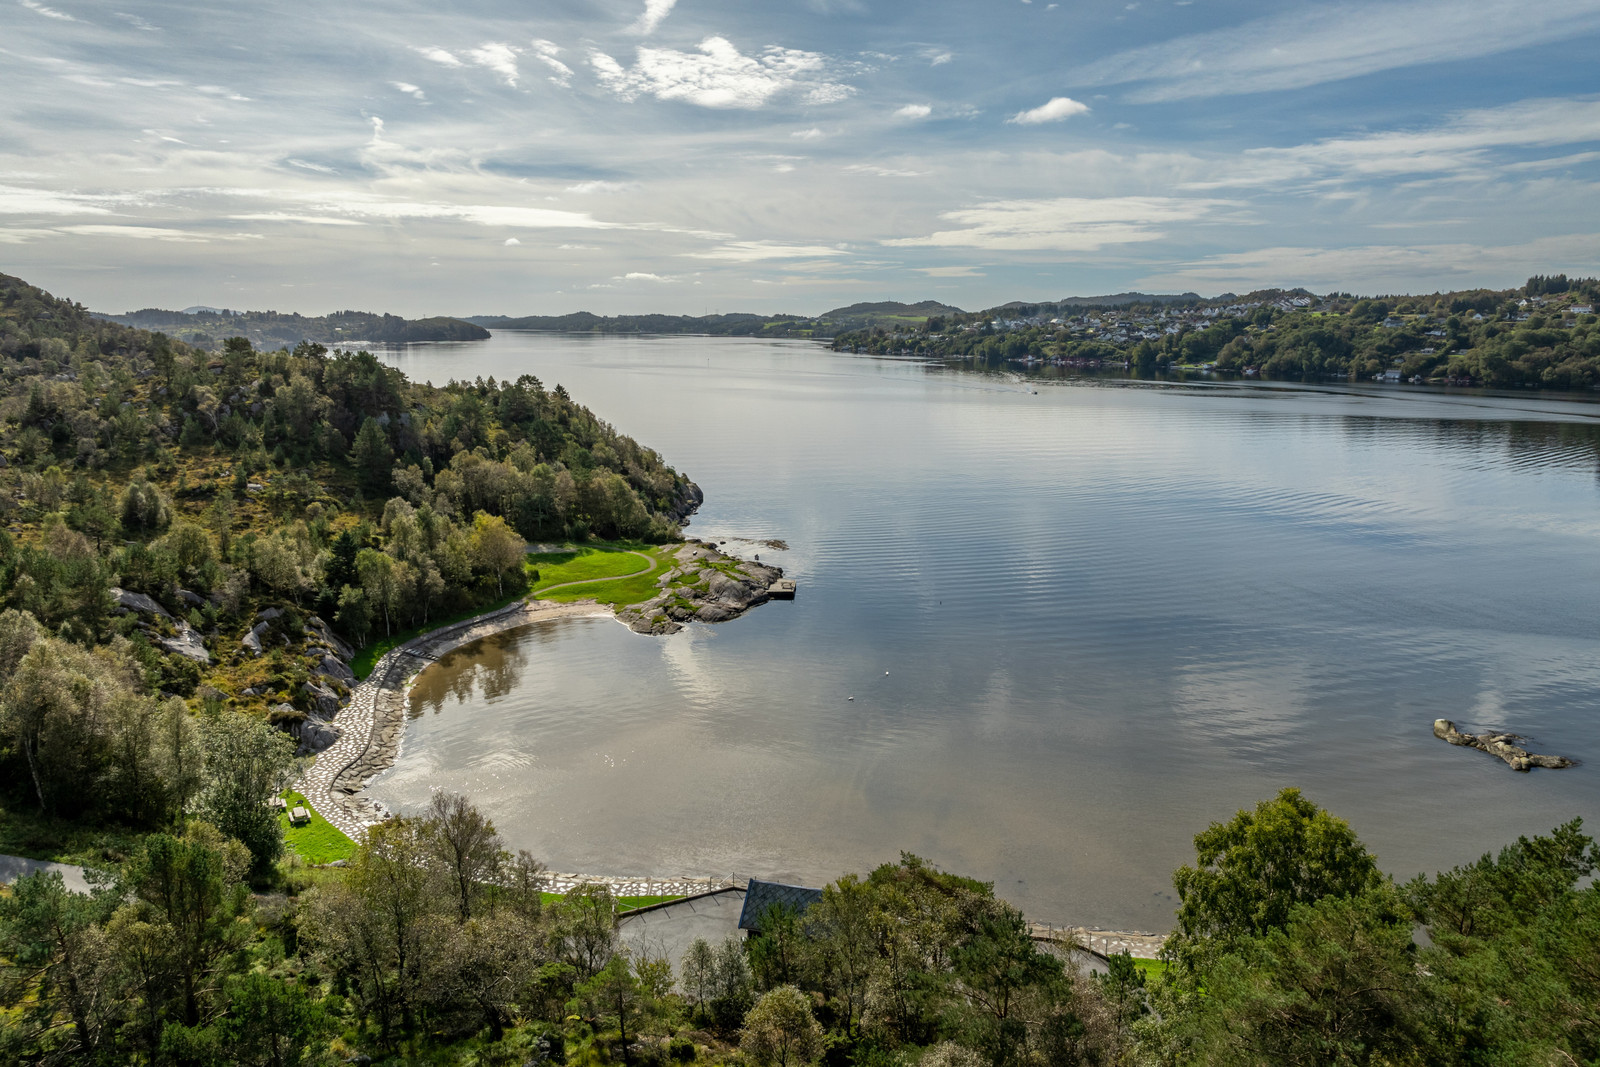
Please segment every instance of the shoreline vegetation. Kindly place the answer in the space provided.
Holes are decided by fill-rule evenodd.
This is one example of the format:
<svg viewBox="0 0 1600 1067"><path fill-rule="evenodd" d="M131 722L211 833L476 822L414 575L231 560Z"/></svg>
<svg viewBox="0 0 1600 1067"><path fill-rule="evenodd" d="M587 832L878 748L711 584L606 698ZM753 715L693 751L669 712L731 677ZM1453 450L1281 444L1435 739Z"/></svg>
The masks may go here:
<svg viewBox="0 0 1600 1067"><path fill-rule="evenodd" d="M1302 289L1264 291L1206 299L1125 294L1113 298L1008 304L983 311L905 316L901 322L880 322L837 333L831 343L838 352L944 360L981 367L1011 367L1039 373L1117 371L1137 376L1211 374L1292 380L1343 380L1419 384L1584 390L1600 389L1600 279L1532 276L1522 288L1363 298L1345 292L1319 296Z"/></svg>

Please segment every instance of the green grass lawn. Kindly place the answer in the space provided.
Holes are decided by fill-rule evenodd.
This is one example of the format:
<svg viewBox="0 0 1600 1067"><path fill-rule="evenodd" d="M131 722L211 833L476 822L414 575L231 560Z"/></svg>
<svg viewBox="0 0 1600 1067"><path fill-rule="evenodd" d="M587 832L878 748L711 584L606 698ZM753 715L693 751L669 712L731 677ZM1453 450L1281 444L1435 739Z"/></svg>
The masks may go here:
<svg viewBox="0 0 1600 1067"><path fill-rule="evenodd" d="M304 805L312 814L311 823L297 828L290 824L287 811L279 816L280 825L284 828L285 844L309 863L318 864L349 858L356 852L356 844L341 831L324 819L301 794L291 791L280 794L287 802L289 811L298 805Z"/></svg>
<svg viewBox="0 0 1600 1067"><path fill-rule="evenodd" d="M538 569L539 579L532 588L535 598L555 602L569 602L591 599L616 607L639 603L650 599L659 592L658 580L672 565L671 555L676 546L621 545L587 546L570 553L535 554L529 557L529 567ZM644 563L628 549L642 553L654 562L647 572L628 577L618 577L639 570ZM585 583L557 589L546 596L542 591L571 582Z"/></svg>
<svg viewBox="0 0 1600 1067"><path fill-rule="evenodd" d="M1168 965L1164 960L1133 957L1133 963L1143 973L1148 981L1159 979L1166 970Z"/></svg>

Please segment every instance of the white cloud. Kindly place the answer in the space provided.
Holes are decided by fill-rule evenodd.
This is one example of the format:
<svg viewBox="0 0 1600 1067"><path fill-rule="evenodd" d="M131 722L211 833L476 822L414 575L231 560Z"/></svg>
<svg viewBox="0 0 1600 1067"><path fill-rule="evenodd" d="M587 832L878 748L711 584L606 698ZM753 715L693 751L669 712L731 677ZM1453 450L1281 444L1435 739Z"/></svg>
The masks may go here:
<svg viewBox="0 0 1600 1067"><path fill-rule="evenodd" d="M1141 280L1139 285L1246 290L1269 286L1304 286L1317 291L1346 290L1359 293L1408 292L1424 291L1428 287L1491 283L1516 284L1532 273L1559 273L1593 274L1600 269L1600 234L1590 233L1541 238L1518 245L1492 246L1453 244L1402 246L1376 245L1338 248L1302 247L1272 247L1246 252L1211 255Z"/></svg>
<svg viewBox="0 0 1600 1067"><path fill-rule="evenodd" d="M677 283L680 279L648 272L629 272L623 275L613 277L611 281L641 281L666 284Z"/></svg>
<svg viewBox="0 0 1600 1067"><path fill-rule="evenodd" d="M463 62L450 52L438 47L415 47L415 51L431 61L450 67L463 67Z"/></svg>
<svg viewBox="0 0 1600 1067"><path fill-rule="evenodd" d="M1087 86L1148 82L1128 95L1132 101L1147 102L1291 89L1424 63L1464 60L1571 37L1577 27L1588 27L1600 9L1600 0L1553 0L1533 6L1520 0L1477 0L1465 11L1458 0L1372 0L1299 9L1231 27L1187 36L1111 55L1079 69L1076 81Z"/></svg>
<svg viewBox="0 0 1600 1067"><path fill-rule="evenodd" d="M285 159L286 164L294 167L319 173L330 174L339 173L334 168L308 161L294 158ZM379 120L379 127L381 131L381 120Z"/></svg>
<svg viewBox="0 0 1600 1067"><path fill-rule="evenodd" d="M814 140L822 138L824 134L820 128L814 127L802 130L792 131L790 135L792 139L803 140Z"/></svg>
<svg viewBox="0 0 1600 1067"><path fill-rule="evenodd" d="M80 21L71 15L61 11L44 5L36 0L18 0L19 5L48 18L65 21Z"/></svg>
<svg viewBox="0 0 1600 1067"><path fill-rule="evenodd" d="M502 243L506 246L519 246L521 243L519 239L515 237L509 237Z"/></svg>
<svg viewBox="0 0 1600 1067"><path fill-rule="evenodd" d="M1067 97L1055 97L1044 104L1032 109L1021 111L1007 122L1014 124L1038 124L1061 121L1074 116L1087 113L1090 109L1087 105Z"/></svg>
<svg viewBox="0 0 1600 1067"><path fill-rule="evenodd" d="M322 226L359 226L364 224L356 220L322 215L307 215L278 212L256 212L258 213L236 214L228 216L231 220L289 222Z"/></svg>
<svg viewBox="0 0 1600 1067"><path fill-rule="evenodd" d="M55 227L54 232L73 236L115 237L183 243L206 243L212 240L262 240L264 235L247 233L213 234L163 227L132 225L83 224Z"/></svg>
<svg viewBox="0 0 1600 1067"><path fill-rule="evenodd" d="M914 268L918 272L930 277L949 278L986 277L985 273L968 266L940 266L942 267Z"/></svg>
<svg viewBox="0 0 1600 1067"><path fill-rule="evenodd" d="M941 214L941 218L957 223L963 228L937 232L925 237L888 240L885 244L901 246L973 247L994 250L1041 250L1071 252L1094 251L1109 245L1158 240L1166 236L1163 225L1200 220L1230 202L1217 200L1135 196L1127 197L1030 199L995 201Z"/></svg>
<svg viewBox="0 0 1600 1067"><path fill-rule="evenodd" d="M416 99L420 101L425 101L426 97L423 90L418 86L408 83L400 81L393 81L389 84L400 92L411 95Z"/></svg>
<svg viewBox="0 0 1600 1067"><path fill-rule="evenodd" d="M637 183L600 180L591 180L567 186L565 191L576 194L613 193L628 191L638 188Z"/></svg>
<svg viewBox="0 0 1600 1067"><path fill-rule="evenodd" d="M929 172L903 169L890 168L872 164L850 164L843 167L845 171L872 175L877 177L908 178L924 176Z"/></svg>
<svg viewBox="0 0 1600 1067"><path fill-rule="evenodd" d="M558 58L561 48L550 41L542 39L533 39L532 44L536 59L552 71L549 80L561 87L569 87L574 73L569 66Z"/></svg>
<svg viewBox="0 0 1600 1067"><path fill-rule="evenodd" d="M134 14L123 12L115 12L115 16L142 31L149 32L156 32L159 28L153 25L144 19Z"/></svg>
<svg viewBox="0 0 1600 1067"><path fill-rule="evenodd" d="M919 104L909 104L897 109L894 113L895 117L907 119L918 120L929 117L932 112L931 106Z"/></svg>
<svg viewBox="0 0 1600 1067"><path fill-rule="evenodd" d="M468 52L468 58L478 65L494 71L502 76L509 87L516 87L519 75L516 59L521 50L507 44L495 42L489 42Z"/></svg>
<svg viewBox="0 0 1600 1067"><path fill-rule="evenodd" d="M705 252L689 253L692 258L708 259L739 263L757 262L780 259L821 258L842 256L849 254L840 248L816 245L794 245L768 241L737 241L727 243Z"/></svg>
<svg viewBox="0 0 1600 1067"><path fill-rule="evenodd" d="M0 185L0 215L103 215L112 214L111 210L99 205L109 200L123 199L115 197L101 197L16 186Z"/></svg>
<svg viewBox="0 0 1600 1067"><path fill-rule="evenodd" d="M1488 151L1498 148L1541 147L1600 141L1600 98L1527 100L1504 106L1462 112L1429 129L1387 131L1355 137L1333 138L1298 146L1246 150L1232 169L1186 184L1189 189L1278 184L1297 181L1333 181L1434 173L1467 172L1480 173L1490 167Z"/></svg>
<svg viewBox="0 0 1600 1067"><path fill-rule="evenodd" d="M627 101L647 94L663 100L680 100L707 108L760 109L778 95L797 91L809 103L827 103L842 99L853 91L849 86L825 81L826 59L820 54L768 46L757 56L745 56L725 38L712 36L700 41L698 54L666 49L639 47L634 67L626 69L606 53L593 52L590 59L602 85Z"/></svg>
<svg viewBox="0 0 1600 1067"><path fill-rule="evenodd" d="M633 32L643 35L648 35L654 32L675 6L676 0L645 0L645 9L633 26Z"/></svg>

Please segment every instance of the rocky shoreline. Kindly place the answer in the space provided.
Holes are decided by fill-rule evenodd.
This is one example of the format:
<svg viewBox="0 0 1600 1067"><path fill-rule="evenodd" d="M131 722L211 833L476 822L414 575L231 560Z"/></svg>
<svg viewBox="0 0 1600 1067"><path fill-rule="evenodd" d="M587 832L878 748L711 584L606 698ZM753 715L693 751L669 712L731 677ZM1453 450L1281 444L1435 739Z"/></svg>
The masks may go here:
<svg viewBox="0 0 1600 1067"><path fill-rule="evenodd" d="M663 591L649 601L620 610L617 617L636 632L655 635L676 633L689 621L716 623L730 620L771 599L769 589L784 574L780 568L723 554L714 543L687 538L674 554L677 563L659 581Z"/></svg>

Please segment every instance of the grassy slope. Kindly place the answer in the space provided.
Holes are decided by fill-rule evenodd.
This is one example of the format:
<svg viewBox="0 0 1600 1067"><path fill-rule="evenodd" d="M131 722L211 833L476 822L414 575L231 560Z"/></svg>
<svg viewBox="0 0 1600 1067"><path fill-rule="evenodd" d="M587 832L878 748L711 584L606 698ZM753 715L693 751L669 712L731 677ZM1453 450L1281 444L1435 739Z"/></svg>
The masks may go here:
<svg viewBox="0 0 1600 1067"><path fill-rule="evenodd" d="M292 791L281 794L288 803L288 811L301 804L313 813L310 823L301 827L295 827L290 824L287 811L279 816L287 847L310 863L320 864L350 858L356 851L356 844L342 832L327 821L301 794Z"/></svg>
<svg viewBox="0 0 1600 1067"><path fill-rule="evenodd" d="M530 556L530 565L538 569L540 579L533 587L534 596L539 599L562 603L590 599L616 607L639 603L650 599L659 592L658 580L672 565L671 556L677 545L651 546L639 544L617 543L600 546L586 546L571 553L538 554ZM631 577L615 577L639 570L642 564L635 551L650 557L655 563L648 572ZM540 591L570 582L584 582L580 585L569 585L544 596Z"/></svg>

